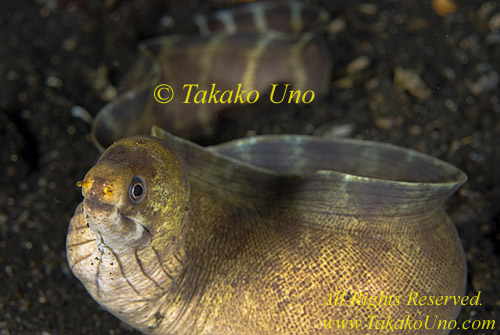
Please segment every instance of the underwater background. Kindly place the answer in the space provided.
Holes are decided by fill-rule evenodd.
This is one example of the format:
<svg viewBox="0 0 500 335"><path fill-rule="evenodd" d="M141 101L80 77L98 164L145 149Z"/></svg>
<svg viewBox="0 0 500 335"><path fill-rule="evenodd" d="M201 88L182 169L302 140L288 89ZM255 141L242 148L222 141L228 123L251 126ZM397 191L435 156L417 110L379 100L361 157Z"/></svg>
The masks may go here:
<svg viewBox="0 0 500 335"><path fill-rule="evenodd" d="M76 185L100 154L89 138L90 122L102 106L116 97L121 80L138 59L137 44L146 38L194 30L190 19L194 13L227 6L223 1L151 1L112 0L102 1L60 0L16 1L0 0L0 183L0 334L132 334L137 333L108 313L91 298L66 265L65 242L68 223L82 197ZM290 133L312 134L325 137L342 136L386 142L417 150L449 162L467 173L469 180L447 204L447 210L456 225L466 253L468 269L467 293L472 296L481 291L481 306L465 306L457 320L497 320L496 330L454 330L449 334L500 334L500 5L495 1L453 0L451 9L437 1L320 1L333 17L325 33L333 58L333 72L328 95L311 105L275 105L255 104L228 111L224 127L203 144L217 143L253 134Z"/></svg>

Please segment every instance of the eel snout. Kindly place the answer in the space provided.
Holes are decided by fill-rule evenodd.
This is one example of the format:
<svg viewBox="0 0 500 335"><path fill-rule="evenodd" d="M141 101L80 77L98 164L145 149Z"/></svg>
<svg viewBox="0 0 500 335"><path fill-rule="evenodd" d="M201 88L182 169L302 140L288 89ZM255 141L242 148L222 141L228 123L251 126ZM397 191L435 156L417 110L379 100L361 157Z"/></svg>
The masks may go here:
<svg viewBox="0 0 500 335"><path fill-rule="evenodd" d="M77 183L77 186L82 187L82 194L85 198L83 204L83 210L88 225L96 235L98 243L110 248L117 252L131 252L137 247L149 244L151 240L150 234L139 221L122 213L119 208L124 207L126 201L124 196L128 191L128 186L130 177L125 173L117 173L118 170L112 166L106 165L101 166L96 166L87 173L84 180Z"/></svg>

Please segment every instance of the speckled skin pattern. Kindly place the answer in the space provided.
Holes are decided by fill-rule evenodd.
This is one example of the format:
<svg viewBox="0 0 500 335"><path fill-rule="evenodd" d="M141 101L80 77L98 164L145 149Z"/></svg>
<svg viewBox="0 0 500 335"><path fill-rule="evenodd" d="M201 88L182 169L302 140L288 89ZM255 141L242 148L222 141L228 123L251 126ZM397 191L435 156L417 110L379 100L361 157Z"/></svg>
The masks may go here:
<svg viewBox="0 0 500 335"><path fill-rule="evenodd" d="M366 327L374 314L380 318L423 320L428 316L450 320L456 318L461 305L448 304L444 306L407 304L411 291L423 296L459 296L464 294L466 269L463 250L453 224L443 209L444 202L467 178L461 171L432 157L390 145L356 140L324 140L312 137L291 135L254 137L204 148L155 128L154 134L163 138L137 136L120 140L106 150L81 184L85 200L78 206L70 223L67 239L67 254L70 267L96 301L123 321L147 334L235 334L245 335L282 334L360 334L360 330L324 330L324 320L360 320ZM400 303L352 304L354 295L361 292L369 296L400 296ZM448 330L428 329L383 330L365 329L362 334L447 334ZM335 294L345 292L347 301L342 305L334 305Z"/></svg>

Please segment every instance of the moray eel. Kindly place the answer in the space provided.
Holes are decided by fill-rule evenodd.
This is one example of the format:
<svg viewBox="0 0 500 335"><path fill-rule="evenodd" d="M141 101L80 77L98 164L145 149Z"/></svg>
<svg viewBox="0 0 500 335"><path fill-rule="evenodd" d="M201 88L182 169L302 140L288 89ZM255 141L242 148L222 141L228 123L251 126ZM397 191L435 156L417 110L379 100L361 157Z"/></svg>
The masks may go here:
<svg viewBox="0 0 500 335"><path fill-rule="evenodd" d="M305 136L281 135L252 137L205 148L155 128L153 136L135 136L123 139L110 146L80 184L84 198L71 220L67 240L67 254L70 267L95 300L124 322L147 334L225 335L304 334L334 333L339 334L374 334L448 334L448 328L438 328L439 320L454 320L460 309L460 304L419 304L420 297L464 296L466 277L465 256L455 228L442 205L466 180L465 174L453 166L423 154L391 145L348 139L326 140ZM338 329L336 321L359 322L359 329ZM384 327L380 322L386 322L403 328L396 331Z"/></svg>
<svg viewBox="0 0 500 335"><path fill-rule="evenodd" d="M332 65L331 56L322 32L330 16L322 7L297 1L284 2L270 1L248 4L195 17L199 34L176 34L144 41L139 47L141 57L136 67L126 77L123 84L125 92L100 110L92 124L92 136L97 147L103 149L118 139L135 134L149 134L152 126L156 125L185 138L197 138L212 135L217 128L217 121L224 109L258 101L255 93L250 96L251 91L257 92L261 97L272 90L272 85L282 85L275 87L276 91L282 91L284 85L288 84L286 97L300 91L303 96L309 90L317 97L328 91ZM208 91L204 100L195 100L195 92ZM225 95L225 99L219 100L224 91L232 91L232 98L228 99L229 93ZM283 100L284 93L280 93L272 100L276 102ZM220 91L216 99L209 99L212 92ZM304 102L312 102L313 96L310 92ZM155 98L164 101L168 97L172 99L169 103L160 103ZM163 90L158 85L170 85ZM238 92L246 92L237 99Z"/></svg>

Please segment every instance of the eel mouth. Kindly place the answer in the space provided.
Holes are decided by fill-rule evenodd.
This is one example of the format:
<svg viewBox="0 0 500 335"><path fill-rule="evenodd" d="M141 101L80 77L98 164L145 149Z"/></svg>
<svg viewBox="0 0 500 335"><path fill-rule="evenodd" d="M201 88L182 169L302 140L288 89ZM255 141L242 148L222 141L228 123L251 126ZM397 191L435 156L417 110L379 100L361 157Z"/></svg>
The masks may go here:
<svg viewBox="0 0 500 335"><path fill-rule="evenodd" d="M99 248L105 247L109 248L118 253L124 253L133 252L150 244L151 240L151 234L139 220L131 218L123 214L117 206L85 198L83 205L83 210L89 227L95 234Z"/></svg>

